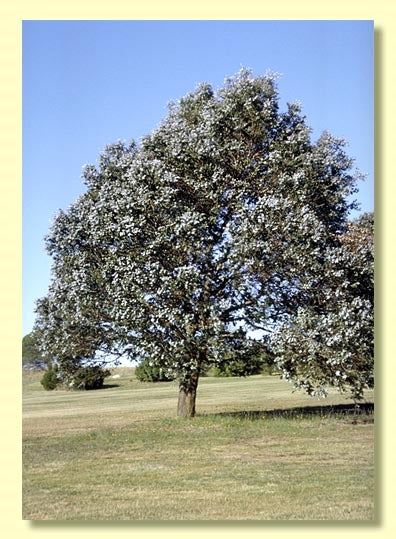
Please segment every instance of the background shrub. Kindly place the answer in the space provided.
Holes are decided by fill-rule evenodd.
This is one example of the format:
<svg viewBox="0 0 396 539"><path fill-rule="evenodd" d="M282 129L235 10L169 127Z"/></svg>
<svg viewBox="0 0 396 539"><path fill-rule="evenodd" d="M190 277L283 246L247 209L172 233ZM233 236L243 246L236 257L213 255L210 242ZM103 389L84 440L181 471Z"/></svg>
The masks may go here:
<svg viewBox="0 0 396 539"><path fill-rule="evenodd" d="M254 358L254 360L250 360L247 363L243 358L233 359L235 360L230 359L214 367L213 372L214 376L223 377L229 377L233 376L240 377L248 376L256 374L260 374L264 365L261 358Z"/></svg>
<svg viewBox="0 0 396 539"><path fill-rule="evenodd" d="M111 375L111 373L108 369L104 369L98 366L80 366L68 377L69 383L68 385L76 389L87 390L98 389L103 387L104 382L105 378Z"/></svg>
<svg viewBox="0 0 396 539"><path fill-rule="evenodd" d="M60 381L58 378L57 372L52 369L48 369L44 374L40 381L40 382L43 386L45 390L53 390L56 388Z"/></svg>
<svg viewBox="0 0 396 539"><path fill-rule="evenodd" d="M225 357L223 361L217 364L211 371L213 376L224 377L242 377L260 374L267 374L271 375L275 369L274 362L274 358L268 350L260 345L251 346L251 349L239 355Z"/></svg>
<svg viewBox="0 0 396 539"><path fill-rule="evenodd" d="M136 367L135 371L135 375L138 380L144 382L153 382L170 381L175 379L166 373L164 369L160 367L154 365L150 365L150 359L145 359Z"/></svg>

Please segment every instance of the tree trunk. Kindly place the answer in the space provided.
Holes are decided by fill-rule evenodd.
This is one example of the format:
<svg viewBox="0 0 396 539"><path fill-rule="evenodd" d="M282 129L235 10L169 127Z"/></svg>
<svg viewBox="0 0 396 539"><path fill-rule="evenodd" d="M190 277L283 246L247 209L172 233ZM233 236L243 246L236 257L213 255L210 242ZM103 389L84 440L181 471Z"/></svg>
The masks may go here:
<svg viewBox="0 0 396 539"><path fill-rule="evenodd" d="M195 373L191 375L189 380L180 382L178 404L177 409L177 413L178 417L183 417L185 418L194 417L195 413L195 409L196 395L199 377L199 373Z"/></svg>

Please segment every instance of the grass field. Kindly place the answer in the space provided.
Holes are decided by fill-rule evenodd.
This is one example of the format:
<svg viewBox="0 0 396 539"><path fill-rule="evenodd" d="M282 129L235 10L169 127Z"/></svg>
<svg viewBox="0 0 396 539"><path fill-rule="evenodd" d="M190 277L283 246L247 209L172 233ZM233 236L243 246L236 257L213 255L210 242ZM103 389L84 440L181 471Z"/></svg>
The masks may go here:
<svg viewBox="0 0 396 539"><path fill-rule="evenodd" d="M176 419L175 414L178 389L175 383L143 384L134 379L132 369L119 368L120 379L107 379L106 389L85 392L67 391L45 392L39 382L41 374L23 373L23 518L30 520L298 520L372 520L374 516L374 438L373 393L367 393L367 406L355 413L350 400L333 393L325 400L312 399L301 393L292 393L290 385L274 377L255 376L246 379L226 378L202 378L198 389L197 416L191 420Z"/></svg>

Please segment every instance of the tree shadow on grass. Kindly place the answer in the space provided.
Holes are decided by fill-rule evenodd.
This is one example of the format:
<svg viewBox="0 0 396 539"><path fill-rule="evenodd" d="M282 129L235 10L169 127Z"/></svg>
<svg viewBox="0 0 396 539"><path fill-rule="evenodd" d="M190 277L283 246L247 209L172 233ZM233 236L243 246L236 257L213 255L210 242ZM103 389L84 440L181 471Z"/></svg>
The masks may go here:
<svg viewBox="0 0 396 539"><path fill-rule="evenodd" d="M356 404L345 404L318 406L313 406L297 407L286 409L263 410L249 411L222 412L204 415L227 417L231 417L252 420L280 418L299 419L317 416L325 418L330 417L349 418L353 422L361 422L370 423L374 422L374 403L370 402Z"/></svg>
<svg viewBox="0 0 396 539"><path fill-rule="evenodd" d="M97 388L93 388L89 390L91 391L96 391L120 387L120 385L118 384L103 384L103 386Z"/></svg>

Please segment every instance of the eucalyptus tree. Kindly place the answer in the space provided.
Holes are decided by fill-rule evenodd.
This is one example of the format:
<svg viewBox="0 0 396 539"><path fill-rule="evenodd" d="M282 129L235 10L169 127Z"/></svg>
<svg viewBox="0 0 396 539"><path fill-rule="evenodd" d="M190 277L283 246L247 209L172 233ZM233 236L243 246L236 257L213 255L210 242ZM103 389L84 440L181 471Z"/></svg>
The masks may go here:
<svg viewBox="0 0 396 539"><path fill-rule="evenodd" d="M198 378L206 365L244 354L258 342L251 337L254 330L267 342L269 333L296 315L298 307L309 302L330 250L337 247L347 228L348 211L354 206L347 199L355 190L356 176L351 172L352 162L344 152L344 142L324 133L316 143L311 141L311 133L298 104L289 104L284 112L280 111L276 79L272 75L254 77L243 69L216 92L206 83L169 107L168 115L153 132L138 144L117 143L104 149L97 166L86 166L83 175L87 190L69 209L57 214L47 240L48 251L53 258L53 276L47 297L39 302L37 324L41 331L43 350L60 362L92 360L110 352L151 361L179 381L178 415L194 416Z"/></svg>

